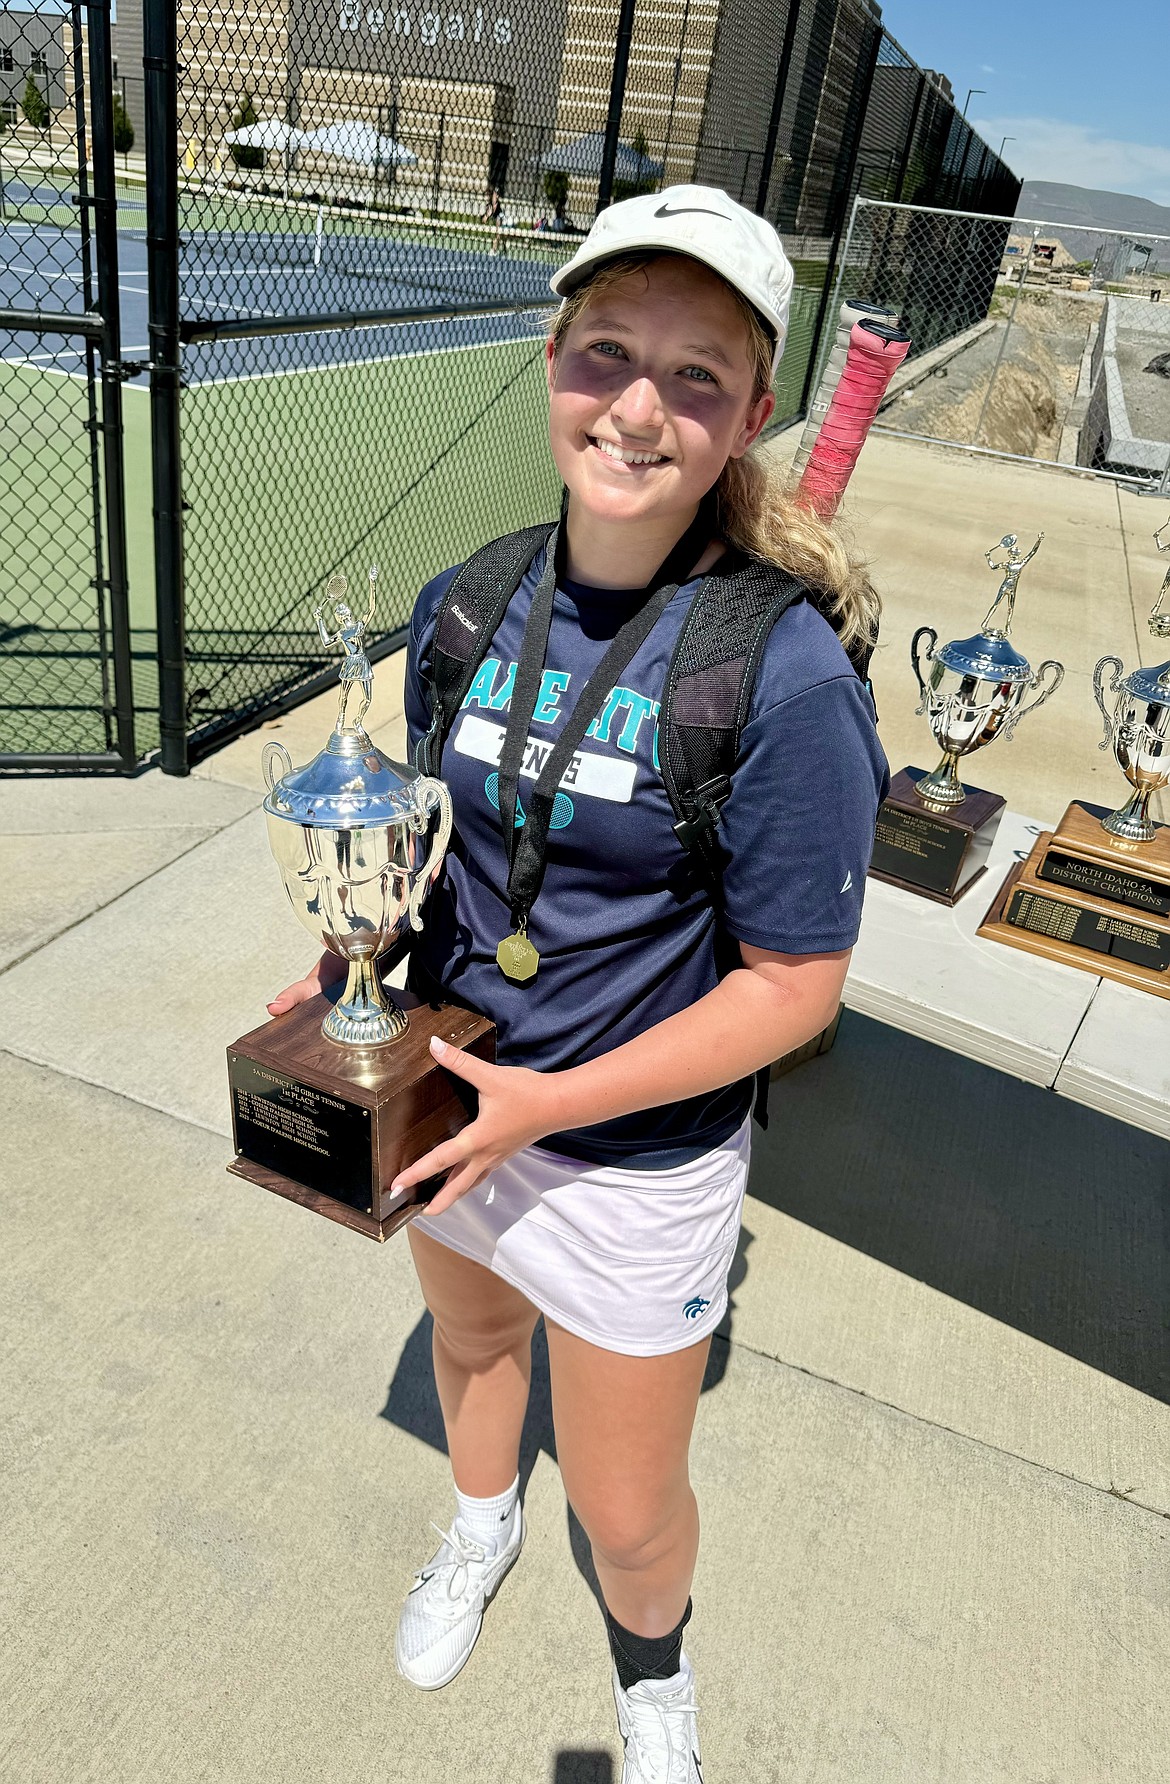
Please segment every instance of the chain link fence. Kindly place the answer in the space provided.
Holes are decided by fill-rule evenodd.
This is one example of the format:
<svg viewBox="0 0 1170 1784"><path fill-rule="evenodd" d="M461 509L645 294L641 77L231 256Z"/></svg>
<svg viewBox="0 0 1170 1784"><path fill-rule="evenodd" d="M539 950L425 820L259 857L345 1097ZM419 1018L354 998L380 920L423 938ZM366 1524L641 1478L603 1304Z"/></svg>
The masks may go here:
<svg viewBox="0 0 1170 1784"><path fill-rule="evenodd" d="M39 12L0 12L0 765L133 767L137 752L133 725L134 693L143 705L157 704L152 634L132 639L127 608L120 449L121 394L117 378L107 376L118 354L116 279L111 264L112 216L104 226L94 213L112 192L111 108L89 104L90 64L108 68L108 36L100 21L90 55L82 6L59 6Z"/></svg>
<svg viewBox="0 0 1170 1784"><path fill-rule="evenodd" d="M15 535L30 563L51 539L62 578L105 584L97 443L111 383L124 388L136 745L177 773L239 729L327 684L334 674L307 616L327 576L380 564L379 650L396 643L421 582L492 535L553 513L559 488L547 446L543 343L549 276L609 201L688 180L718 185L777 224L796 270L789 341L777 378L777 425L804 410L854 195L1010 209L1018 183L957 113L945 77L917 67L860 0L488 0L401 0L288 0L278 9L149 0L121 7L98 74L116 157L122 339L105 378L99 342L81 379L23 384L37 349L48 365L60 343L0 345L0 368L27 470L2 514L5 556ZM0 166L21 216L4 238L3 276L10 287L28 260L75 264L94 113L93 9L76 5L71 20L34 14L36 43L11 55ZM34 49L52 117L39 124L20 111ZM70 649L63 605L47 678L57 677ZM16 711L30 690L7 664L0 693ZM76 516L98 512L91 540ZM110 699L94 696L108 731Z"/></svg>
<svg viewBox="0 0 1170 1784"><path fill-rule="evenodd" d="M840 293L858 291L901 310L914 337L912 354L883 405L877 429L987 453L1090 470L1162 494L1170 492L1170 239L1042 221L876 203L861 195L855 204L837 280Z"/></svg>

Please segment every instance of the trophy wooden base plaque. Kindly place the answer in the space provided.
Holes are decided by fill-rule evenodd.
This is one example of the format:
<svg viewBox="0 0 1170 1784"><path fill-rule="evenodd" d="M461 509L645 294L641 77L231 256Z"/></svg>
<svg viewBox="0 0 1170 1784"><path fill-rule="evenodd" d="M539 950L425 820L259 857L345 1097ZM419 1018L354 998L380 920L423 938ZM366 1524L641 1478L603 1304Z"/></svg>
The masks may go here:
<svg viewBox="0 0 1170 1784"><path fill-rule="evenodd" d="M349 1047L330 1041L320 1031L332 1000L323 993L241 1037L227 1052L236 1157L227 1170L375 1239L384 1240L419 1212L441 1184L436 1180L394 1196L389 1188L398 1172L465 1126L474 1114L474 1091L435 1062L428 1045L433 1035L489 1061L495 1057L495 1028L488 1019L451 1004L427 1004L405 992L394 992L395 1002L408 1014L408 1030L399 1040L379 1047Z"/></svg>
<svg viewBox="0 0 1170 1784"><path fill-rule="evenodd" d="M1012 868L977 933L1170 999L1170 827L1160 826L1151 842L1136 844L1115 839L1100 826L1108 809L1074 801L1054 832L1041 833L1026 860Z"/></svg>
<svg viewBox="0 0 1170 1784"><path fill-rule="evenodd" d="M927 771L909 766L894 777L888 795L878 813L875 843L869 873L874 877L940 903L952 906L982 877L1005 804L1003 796L965 786L966 800L959 806L948 808L931 805L917 796L916 787Z"/></svg>

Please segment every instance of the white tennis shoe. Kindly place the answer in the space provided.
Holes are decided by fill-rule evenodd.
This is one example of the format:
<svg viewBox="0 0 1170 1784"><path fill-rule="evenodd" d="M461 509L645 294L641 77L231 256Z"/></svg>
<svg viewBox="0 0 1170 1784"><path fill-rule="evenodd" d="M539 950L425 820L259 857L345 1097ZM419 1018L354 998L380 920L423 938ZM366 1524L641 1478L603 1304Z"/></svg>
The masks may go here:
<svg viewBox="0 0 1170 1784"><path fill-rule="evenodd" d="M439 1549L418 1573L403 1605L396 1633L396 1663L399 1674L421 1689L435 1690L450 1682L467 1662L480 1632L484 1609L520 1552L525 1533L522 1507L518 1499L503 1545L493 1551L463 1527L457 1516L447 1533L433 1523L431 1527L443 1538Z"/></svg>
<svg viewBox="0 0 1170 1784"><path fill-rule="evenodd" d="M640 1680L627 1691L622 1689L614 1668L613 1686L619 1729L626 1750L621 1784L703 1784L697 1728L694 1673L684 1653L679 1673L665 1680Z"/></svg>

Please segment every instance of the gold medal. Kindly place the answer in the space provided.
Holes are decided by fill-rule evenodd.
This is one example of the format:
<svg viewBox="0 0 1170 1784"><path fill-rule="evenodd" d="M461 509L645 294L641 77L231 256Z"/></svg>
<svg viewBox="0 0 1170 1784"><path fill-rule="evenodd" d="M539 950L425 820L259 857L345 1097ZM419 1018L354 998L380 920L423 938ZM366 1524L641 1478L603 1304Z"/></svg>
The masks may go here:
<svg viewBox="0 0 1170 1784"><path fill-rule="evenodd" d="M505 977L514 982L523 983L535 977L539 964L539 955L523 928L503 938L497 947L496 954L497 963Z"/></svg>

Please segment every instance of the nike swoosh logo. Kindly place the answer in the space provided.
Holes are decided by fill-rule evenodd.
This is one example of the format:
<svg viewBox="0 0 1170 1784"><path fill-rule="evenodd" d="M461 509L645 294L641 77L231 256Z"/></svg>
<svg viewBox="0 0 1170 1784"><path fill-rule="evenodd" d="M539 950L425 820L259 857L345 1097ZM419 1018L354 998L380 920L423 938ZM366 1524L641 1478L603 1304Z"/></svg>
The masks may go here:
<svg viewBox="0 0 1170 1784"><path fill-rule="evenodd" d="M851 889L853 884L851 870L847 871L846 878L840 890L842 894Z"/></svg>
<svg viewBox="0 0 1170 1784"><path fill-rule="evenodd" d="M725 213L705 207L679 207L671 209L663 203L653 214L656 218L673 217L678 215L691 213L715 215L725 221L729 220Z"/></svg>

